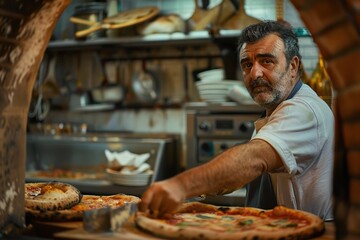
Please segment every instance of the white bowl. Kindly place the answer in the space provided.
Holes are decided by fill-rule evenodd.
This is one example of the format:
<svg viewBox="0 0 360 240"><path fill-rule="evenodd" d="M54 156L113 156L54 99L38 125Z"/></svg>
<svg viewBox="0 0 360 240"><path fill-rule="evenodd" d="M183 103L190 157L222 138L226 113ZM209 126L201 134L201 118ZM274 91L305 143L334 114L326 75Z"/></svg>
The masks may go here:
<svg viewBox="0 0 360 240"><path fill-rule="evenodd" d="M153 173L152 169L146 172L138 174L124 174L107 168L106 171L107 176L109 181L115 184L129 186L145 186L149 184L150 179L153 174Z"/></svg>
<svg viewBox="0 0 360 240"><path fill-rule="evenodd" d="M197 76L202 82L206 82L221 81L224 79L224 69L212 69L210 70L204 71L197 74Z"/></svg>
<svg viewBox="0 0 360 240"><path fill-rule="evenodd" d="M215 82L196 82L196 86L198 90L201 100L208 102L214 102L218 103L223 102L228 102L233 100L229 98L229 91L235 86L239 86L239 87L244 85L243 82L236 80L223 80L225 81Z"/></svg>

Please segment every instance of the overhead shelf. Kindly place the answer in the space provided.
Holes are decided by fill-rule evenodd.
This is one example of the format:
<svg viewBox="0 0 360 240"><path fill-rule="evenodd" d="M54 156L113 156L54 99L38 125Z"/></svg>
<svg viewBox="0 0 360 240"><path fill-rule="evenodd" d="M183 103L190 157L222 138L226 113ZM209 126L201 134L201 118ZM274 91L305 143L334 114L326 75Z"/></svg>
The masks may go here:
<svg viewBox="0 0 360 240"><path fill-rule="evenodd" d="M116 47L127 48L139 48L167 46L173 45L174 46L184 46L208 43L212 43L215 39L218 40L236 39L240 34L242 30L220 30L219 34L215 36L210 35L208 31L194 31L187 34L182 33L162 34L154 34L146 36L121 37L113 38L104 38L84 40L72 40L50 41L48 46L48 50L55 51L72 51L70 50L78 51L88 49L103 49Z"/></svg>
<svg viewBox="0 0 360 240"><path fill-rule="evenodd" d="M241 30L219 30L218 34L211 34L207 31L192 31L187 34L183 33L161 34L154 34L146 36L132 36L109 38L105 38L82 40L64 40L50 41L48 47L48 51L78 51L92 49L111 49L115 47L126 48L146 48L151 47L174 46L179 46L200 45L208 43L215 43L232 41L235 45L237 43L236 39L240 36ZM293 30L300 37L306 37L311 36L306 28L297 28Z"/></svg>

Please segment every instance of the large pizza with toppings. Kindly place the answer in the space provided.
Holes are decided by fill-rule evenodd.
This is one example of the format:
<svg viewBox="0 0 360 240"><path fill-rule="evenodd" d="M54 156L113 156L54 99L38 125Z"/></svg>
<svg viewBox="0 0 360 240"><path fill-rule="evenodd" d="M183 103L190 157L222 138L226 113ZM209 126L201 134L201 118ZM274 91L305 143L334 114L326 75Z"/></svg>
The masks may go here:
<svg viewBox="0 0 360 240"><path fill-rule="evenodd" d="M324 224L322 219L310 213L302 211L290 209L282 206L278 206L271 210L263 210L255 208L243 207L221 207L195 202L193 203L186 203L179 209L175 213L169 214L161 218L154 218L142 212L138 212L135 220L138 227L157 236L174 239L255 239L259 240L264 239L307 239L322 234L324 230Z"/></svg>
<svg viewBox="0 0 360 240"><path fill-rule="evenodd" d="M39 183L25 183L25 210L27 217L38 220L61 221L69 221L82 220L84 212L89 210L109 207L114 208L120 207L128 203L136 203L140 202L140 198L131 195L119 194L106 196L88 195L82 195L79 190L72 185L60 182L43 182Z"/></svg>

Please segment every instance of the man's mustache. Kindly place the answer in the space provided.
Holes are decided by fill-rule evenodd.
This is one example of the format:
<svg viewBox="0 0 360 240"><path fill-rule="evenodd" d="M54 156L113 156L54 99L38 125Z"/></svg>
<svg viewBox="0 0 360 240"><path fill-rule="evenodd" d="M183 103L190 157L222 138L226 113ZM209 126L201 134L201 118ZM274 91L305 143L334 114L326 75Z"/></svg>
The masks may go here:
<svg viewBox="0 0 360 240"><path fill-rule="evenodd" d="M272 89L272 87L269 83L269 82L261 78L258 78L256 79L252 81L251 80L250 87L252 89L253 89L257 87L264 87L264 86L269 88Z"/></svg>

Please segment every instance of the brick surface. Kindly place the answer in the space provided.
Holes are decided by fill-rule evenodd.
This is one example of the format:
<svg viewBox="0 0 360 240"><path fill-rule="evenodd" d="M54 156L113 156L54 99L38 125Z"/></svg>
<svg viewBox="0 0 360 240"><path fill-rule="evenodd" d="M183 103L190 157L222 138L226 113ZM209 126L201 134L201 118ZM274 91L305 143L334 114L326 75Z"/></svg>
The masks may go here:
<svg viewBox="0 0 360 240"><path fill-rule="evenodd" d="M357 148L359 148L360 150L360 134L357 133L360 133L360 122L352 121L348 122L343 122L343 127L342 125L344 137L344 144L346 149Z"/></svg>
<svg viewBox="0 0 360 240"><path fill-rule="evenodd" d="M319 0L315 1L312 1L310 6L305 6L307 7L299 10L300 16L307 16L304 18L302 18L304 23L308 28L313 35L315 35L322 31L331 25L332 25L347 18L347 15L342 6L340 1L334 0Z"/></svg>
<svg viewBox="0 0 360 240"><path fill-rule="evenodd" d="M312 3L312 0L293 0L291 1L295 8L299 10L304 8L308 6Z"/></svg>
<svg viewBox="0 0 360 240"><path fill-rule="evenodd" d="M360 204L360 179L354 178L353 177L350 181L350 203L356 204ZM358 210L360 210L359 208ZM357 214L359 214L358 212Z"/></svg>
<svg viewBox="0 0 360 240"><path fill-rule="evenodd" d="M358 150L353 150L348 152L348 157L347 161L349 168L349 175L352 177L359 177L360 179L360 149Z"/></svg>
<svg viewBox="0 0 360 240"><path fill-rule="evenodd" d="M354 239L358 240L359 238L360 230L359 226L360 220L360 206L357 206L355 205L351 207L348 212L349 213L348 218L348 228L347 226L348 231L352 234L351 238L349 237L345 239L349 240ZM359 192L360 192L358 188L357 190ZM356 238L356 234L358 235Z"/></svg>
<svg viewBox="0 0 360 240"><path fill-rule="evenodd" d="M346 1L350 8L354 10L355 11L360 11L360 1L358 0L346 0Z"/></svg>
<svg viewBox="0 0 360 240"><path fill-rule="evenodd" d="M360 44L360 36L350 20L348 20L342 24L335 25L334 27L329 29L318 36L317 35L316 42L317 44L322 46L322 55L326 58L334 55L340 52Z"/></svg>
<svg viewBox="0 0 360 240"><path fill-rule="evenodd" d="M329 61L327 61L328 65L328 72L333 82L333 86L337 89L341 90L348 86L352 86L356 84L356 83L360 81L359 67L355 67L360 65L359 61L360 57L360 48L357 47L343 55ZM324 48L319 46L321 50Z"/></svg>
<svg viewBox="0 0 360 240"><path fill-rule="evenodd" d="M360 95L360 85L358 84L357 86L350 88L346 89L346 91L338 92L337 96L337 100L340 107L338 109L339 114L342 118L343 119L354 119L355 117L360 115L360 105L354 103L357 103L357 100Z"/></svg>

